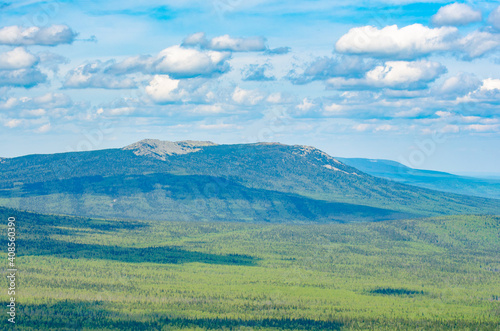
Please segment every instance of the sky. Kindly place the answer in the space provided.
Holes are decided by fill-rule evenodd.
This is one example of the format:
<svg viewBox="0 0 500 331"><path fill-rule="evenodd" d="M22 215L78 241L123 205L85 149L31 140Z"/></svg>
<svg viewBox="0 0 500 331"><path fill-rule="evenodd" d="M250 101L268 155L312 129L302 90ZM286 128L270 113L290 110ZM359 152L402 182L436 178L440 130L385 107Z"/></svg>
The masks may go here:
<svg viewBox="0 0 500 331"><path fill-rule="evenodd" d="M79 1L61 0L53 1L21 0L0 2L0 157L12 157L29 154L69 152L121 147L146 138L176 141L199 140L227 143L275 142L314 146L333 156L391 159L412 167L460 173L500 174L500 7L497 1L473 1L463 2L392 0L360 1L208 0L160 1Z"/></svg>

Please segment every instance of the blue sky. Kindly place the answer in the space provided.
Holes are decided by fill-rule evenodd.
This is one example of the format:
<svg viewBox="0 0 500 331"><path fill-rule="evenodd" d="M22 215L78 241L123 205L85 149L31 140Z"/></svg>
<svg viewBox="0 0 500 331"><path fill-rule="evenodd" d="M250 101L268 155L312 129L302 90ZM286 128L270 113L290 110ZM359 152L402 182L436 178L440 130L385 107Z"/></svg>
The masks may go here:
<svg viewBox="0 0 500 331"><path fill-rule="evenodd" d="M413 167L457 172L499 173L500 159L500 8L495 1L446 2L384 1L252 1L230 0L200 1L46 1L0 1L0 120L1 130L0 156L9 157L37 153L51 153L121 147L145 138L168 140L209 140L218 143L244 143L267 141L315 146L334 156L394 159Z"/></svg>

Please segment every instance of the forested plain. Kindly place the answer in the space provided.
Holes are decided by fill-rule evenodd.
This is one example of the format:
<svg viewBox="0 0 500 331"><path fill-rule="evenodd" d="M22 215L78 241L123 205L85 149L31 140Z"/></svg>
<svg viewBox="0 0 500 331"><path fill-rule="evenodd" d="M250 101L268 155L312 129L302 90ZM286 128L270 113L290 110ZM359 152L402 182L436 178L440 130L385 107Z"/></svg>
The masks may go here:
<svg viewBox="0 0 500 331"><path fill-rule="evenodd" d="M500 217L494 216L468 215L346 224L332 223L326 224L304 223L283 224L238 222L190 222L102 219L37 214L2 208L0 212L2 220L15 215L18 249L16 263L18 270L16 298L18 304L16 329L21 330L406 330L413 329L498 330L500 318ZM2 249L2 272L7 270L7 251ZM5 291L1 291L2 305L9 299ZM6 318L1 324L4 329L11 328ZM7 223L2 222L3 232Z"/></svg>

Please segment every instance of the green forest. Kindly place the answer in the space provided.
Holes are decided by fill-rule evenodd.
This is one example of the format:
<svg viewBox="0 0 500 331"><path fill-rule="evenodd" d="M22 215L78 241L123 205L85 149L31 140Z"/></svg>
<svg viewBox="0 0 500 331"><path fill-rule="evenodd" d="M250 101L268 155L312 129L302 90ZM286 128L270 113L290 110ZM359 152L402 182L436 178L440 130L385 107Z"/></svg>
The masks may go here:
<svg viewBox="0 0 500 331"><path fill-rule="evenodd" d="M500 317L500 217L468 215L348 224L331 223L327 224L305 223L285 224L230 222L185 222L101 219L46 215L1 208L3 234L10 216L17 217L17 284L16 298L18 305L16 330L406 330L413 329L498 330ZM7 249L1 252L3 273L7 268ZM0 299L5 306L10 298L2 289ZM1 326L8 331L11 327L6 317ZM7 248L7 236L2 241Z"/></svg>
<svg viewBox="0 0 500 331"><path fill-rule="evenodd" d="M103 218L140 219L167 221L261 222L274 223L315 222L319 223L338 222L375 221L463 214L500 214L498 200L436 191L403 184L369 175L342 163L323 152L312 147L275 144L239 144L208 146L193 153L165 156L164 160L146 155L136 155L132 150L118 149L44 155L30 155L2 160L0 164L0 206L48 214L59 214ZM138 153L145 153L146 143L139 143Z"/></svg>

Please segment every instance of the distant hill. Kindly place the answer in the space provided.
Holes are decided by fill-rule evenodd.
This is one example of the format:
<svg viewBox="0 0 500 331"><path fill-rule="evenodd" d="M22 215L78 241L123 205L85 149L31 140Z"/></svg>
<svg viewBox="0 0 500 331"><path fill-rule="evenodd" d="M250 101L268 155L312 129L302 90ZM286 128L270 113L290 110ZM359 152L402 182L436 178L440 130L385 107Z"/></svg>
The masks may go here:
<svg viewBox="0 0 500 331"><path fill-rule="evenodd" d="M372 221L407 217L452 214L500 214L500 206L496 200L438 192L374 177L344 163L313 147L272 143L218 145L208 142L164 142L156 140L144 140L123 148L84 152L37 155L3 159L0 163L0 205L38 212L76 215L80 216L134 218L165 220L206 220L281 222L333 222Z"/></svg>
<svg viewBox="0 0 500 331"><path fill-rule="evenodd" d="M336 158L346 164L356 168L371 175L425 188L448 192L490 198L500 199L500 179L495 179L477 178L455 175L444 172L414 169L397 162L389 160L356 158Z"/></svg>

